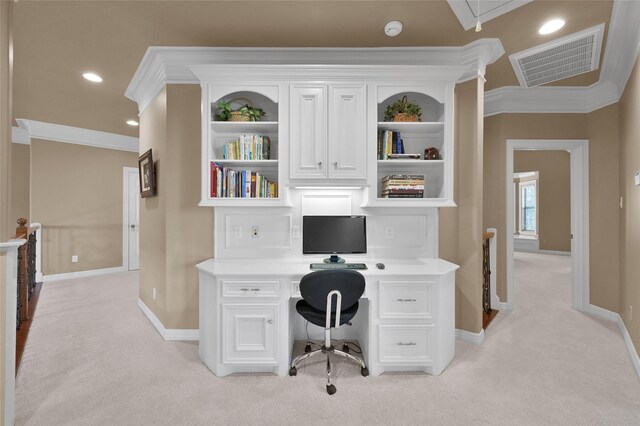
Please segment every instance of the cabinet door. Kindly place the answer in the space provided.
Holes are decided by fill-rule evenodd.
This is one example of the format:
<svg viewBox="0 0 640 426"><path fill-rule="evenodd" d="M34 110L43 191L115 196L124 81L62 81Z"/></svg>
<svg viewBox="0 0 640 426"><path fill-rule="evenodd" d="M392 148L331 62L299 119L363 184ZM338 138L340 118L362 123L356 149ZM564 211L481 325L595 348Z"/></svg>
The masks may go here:
<svg viewBox="0 0 640 426"><path fill-rule="evenodd" d="M326 86L322 85L317 86L297 85L292 85L290 97L290 175L291 179L322 178L326 177Z"/></svg>
<svg viewBox="0 0 640 426"><path fill-rule="evenodd" d="M329 154L329 178L366 179L366 102L365 87L362 83L354 85L333 85L329 87L329 124L328 128Z"/></svg>
<svg viewBox="0 0 640 426"><path fill-rule="evenodd" d="M278 304L222 304L222 330L223 364L245 364L262 365L267 364L271 365L277 363L277 348Z"/></svg>

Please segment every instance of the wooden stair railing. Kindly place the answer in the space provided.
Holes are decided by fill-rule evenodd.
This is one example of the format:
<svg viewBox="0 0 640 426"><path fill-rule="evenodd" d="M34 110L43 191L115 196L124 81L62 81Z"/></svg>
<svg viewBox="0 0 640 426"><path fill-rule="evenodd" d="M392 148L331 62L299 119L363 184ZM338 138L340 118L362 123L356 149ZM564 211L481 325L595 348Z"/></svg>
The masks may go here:
<svg viewBox="0 0 640 426"><path fill-rule="evenodd" d="M483 314L483 328L485 329L497 314L499 312L491 307L491 296L490 279L491 275L490 260L490 240L496 235L492 232L485 232L483 236Z"/></svg>

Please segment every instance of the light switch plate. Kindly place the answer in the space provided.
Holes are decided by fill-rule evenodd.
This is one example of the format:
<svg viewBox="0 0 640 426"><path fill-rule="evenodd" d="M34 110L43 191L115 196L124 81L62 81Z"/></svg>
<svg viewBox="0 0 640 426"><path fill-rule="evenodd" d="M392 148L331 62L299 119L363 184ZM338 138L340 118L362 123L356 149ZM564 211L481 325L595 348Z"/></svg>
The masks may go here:
<svg viewBox="0 0 640 426"><path fill-rule="evenodd" d="M640 171L637 171L634 176L634 183L636 186L640 185Z"/></svg>

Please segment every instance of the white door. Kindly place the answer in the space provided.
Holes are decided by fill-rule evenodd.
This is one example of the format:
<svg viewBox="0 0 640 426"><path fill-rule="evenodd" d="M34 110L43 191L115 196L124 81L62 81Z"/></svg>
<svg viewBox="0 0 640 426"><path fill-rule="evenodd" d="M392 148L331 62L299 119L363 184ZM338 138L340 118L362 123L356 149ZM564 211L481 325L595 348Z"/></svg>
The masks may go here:
<svg viewBox="0 0 640 426"><path fill-rule="evenodd" d="M130 169L127 174L128 178L128 214L128 270L139 270L139 205L140 201L139 180L139 171L136 169Z"/></svg>

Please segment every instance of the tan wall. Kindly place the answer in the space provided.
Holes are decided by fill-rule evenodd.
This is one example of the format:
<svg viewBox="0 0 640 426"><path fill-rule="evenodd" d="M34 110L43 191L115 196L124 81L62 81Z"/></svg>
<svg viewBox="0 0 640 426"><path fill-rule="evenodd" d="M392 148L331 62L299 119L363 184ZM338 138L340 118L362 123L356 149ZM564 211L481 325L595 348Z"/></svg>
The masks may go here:
<svg viewBox="0 0 640 426"><path fill-rule="evenodd" d="M18 144L12 144L11 161L11 172L12 176L11 189L11 208L10 219L13 219L14 225L14 229L17 225L16 220L21 217L27 218L31 223L30 212L30 145Z"/></svg>
<svg viewBox="0 0 640 426"><path fill-rule="evenodd" d="M171 177L165 185L169 196L166 206L167 224L167 312L165 327L170 328L180 328L195 329L199 327L199 296L198 273L194 265L213 256L213 212L211 208L197 206L200 200L201 159L201 91L199 85L167 85L167 152L171 160L167 165L167 174Z"/></svg>
<svg viewBox="0 0 640 426"><path fill-rule="evenodd" d="M11 169L10 165L12 145L11 141L12 109L12 92L13 62L12 53L13 40L12 36L13 30L13 3L4 1L0 3L0 242L6 241L15 234L15 220L11 220L10 202L11 198Z"/></svg>
<svg viewBox="0 0 640 426"><path fill-rule="evenodd" d="M165 323L166 287L166 199L165 184L168 178L164 168L168 160L166 149L166 90L163 90L144 111L140 117L140 154L152 149L153 160L156 165L156 196L141 199L139 216L140 223L139 294L140 298L158 318L161 322ZM157 298L153 300L153 288L156 288Z"/></svg>
<svg viewBox="0 0 640 426"><path fill-rule="evenodd" d="M514 157L514 172L539 171L539 177L537 185L538 193L538 227L539 246L541 250L571 251L570 195L570 154L565 151L516 151ZM518 204L516 199L516 209Z"/></svg>
<svg viewBox="0 0 640 426"><path fill-rule="evenodd" d="M637 259L640 245L640 186L635 186L633 180L635 172L640 169L640 66L637 61L619 104L620 120L620 150L619 154L620 162L619 182L620 186L620 193L624 198L624 208L620 210L620 280L619 311L636 349L640 353L640 294L640 263ZM629 313L630 305L634 308L632 321Z"/></svg>
<svg viewBox="0 0 640 426"><path fill-rule="evenodd" d="M611 171L618 169L617 126L618 108L616 104L588 114L502 114L485 118L484 169L484 226L498 229L497 280L498 296L504 301L506 297L505 245L507 236L512 234L505 232L505 159L507 139L589 139L590 227L590 303L614 311L618 310L618 260L618 236L616 230L619 224L617 201L618 188L617 175Z"/></svg>
<svg viewBox="0 0 640 426"><path fill-rule="evenodd" d="M42 238L42 272L47 275L122 266L123 167L137 167L137 153L43 140L31 139L31 221L39 222L43 225ZM78 263L71 263L71 255L78 255Z"/></svg>
<svg viewBox="0 0 640 426"><path fill-rule="evenodd" d="M143 199L141 206L141 236L140 297L161 321L167 329L195 329L199 327L198 300L198 276L195 264L203 260L213 257L213 209L196 206L200 200L200 156L201 138L200 103L201 91L198 85L168 85L165 90L141 116L141 152L153 147L153 155L159 166L156 171L159 181L157 197ZM153 286L157 288L157 300L153 301L151 294Z"/></svg>
<svg viewBox="0 0 640 426"><path fill-rule="evenodd" d="M484 100L483 83L478 79L456 86L455 97L455 177L455 200L458 207L440 209L439 220L439 256L461 266L456 273L456 328L479 333L482 328L482 249L483 227L482 218L483 188L482 184L483 168L483 104Z"/></svg>

